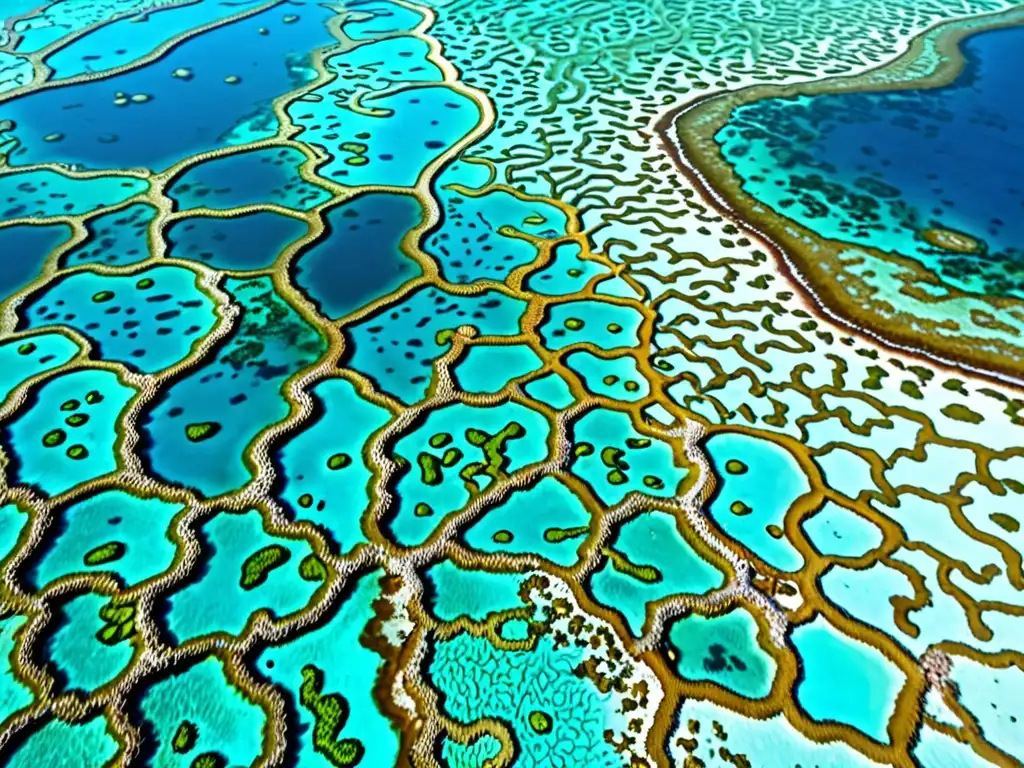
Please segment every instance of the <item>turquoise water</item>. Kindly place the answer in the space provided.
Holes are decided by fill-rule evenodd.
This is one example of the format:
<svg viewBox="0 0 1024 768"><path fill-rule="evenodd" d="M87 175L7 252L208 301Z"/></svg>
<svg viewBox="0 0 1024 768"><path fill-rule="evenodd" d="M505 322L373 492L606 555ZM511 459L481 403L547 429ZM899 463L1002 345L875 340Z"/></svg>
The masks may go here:
<svg viewBox="0 0 1024 768"><path fill-rule="evenodd" d="M496 573L480 570L466 570L446 561L427 570L425 583L431 587L431 612L442 621L451 621L464 616L474 621L482 621L490 614L516 608L523 608L523 603L519 596L520 586L525 577L517 573Z"/></svg>
<svg viewBox="0 0 1024 768"><path fill-rule="evenodd" d="M67 507L60 515L57 529L44 557L30 573L29 581L40 588L60 577L74 573L103 571L113 573L128 587L160 574L172 564L176 549L167 533L173 517L182 510L181 506L158 499L142 499L120 491L106 491ZM121 543L124 547L123 554L112 563L90 565L85 562L85 556L95 549L112 542Z"/></svg>
<svg viewBox="0 0 1024 768"><path fill-rule="evenodd" d="M461 390L472 393L495 393L506 385L510 380L515 379L537 370L542 366L542 362L535 352L526 345L473 345L455 368L455 377Z"/></svg>
<svg viewBox="0 0 1024 768"><path fill-rule="evenodd" d="M347 362L348 366L372 377L383 390L410 404L418 401L424 397L431 378L433 361L447 350L449 344L438 339L439 332L455 329L463 325L473 325L483 335L507 336L519 333L519 318L525 303L491 291L472 297L455 297L431 287L419 290L385 312L350 328L348 332L354 349Z"/></svg>
<svg viewBox="0 0 1024 768"><path fill-rule="evenodd" d="M104 717L96 717L81 724L72 725L53 718L40 729L32 733L24 743L20 745L10 758L8 765L12 768L37 768L42 765L58 768L99 768L108 764L118 752L118 745L107 730L107 723ZM54 744L62 745L59 750L54 750Z"/></svg>
<svg viewBox="0 0 1024 768"><path fill-rule="evenodd" d="M505 503L489 511L468 530L464 537L467 545L479 551L539 555L558 565L569 567L577 561L577 549L589 534L590 516L580 500L564 485L553 477L546 477L532 488L513 493ZM510 539L501 531L512 535Z"/></svg>
<svg viewBox="0 0 1024 768"><path fill-rule="evenodd" d="M594 395L629 402L648 397L650 388L646 378L639 372L635 358L626 356L609 359L600 358L589 352L581 351L572 353L565 358L565 363L582 377L585 387Z"/></svg>
<svg viewBox="0 0 1024 768"><path fill-rule="evenodd" d="M687 680L714 682L740 695L755 699L767 696L771 689L776 669L775 660L758 645L758 626L750 612L743 608L735 608L730 612L716 618L706 618L695 613L672 624L668 634L669 640L678 655L675 664L680 675Z"/></svg>
<svg viewBox="0 0 1024 768"><path fill-rule="evenodd" d="M525 234L544 239L554 238L565 234L567 222L564 212L547 203L520 199L506 191L496 190L467 194L450 186L454 182L458 183L462 174L456 169L440 176L435 184L445 214L439 229L426 239L425 251L438 259L444 276L454 283L469 283L485 279L503 280L512 270L530 263L538 256L537 244L519 235Z"/></svg>
<svg viewBox="0 0 1024 768"><path fill-rule="evenodd" d="M887 728L897 695L905 682L903 673L874 648L844 636L823 618L819 617L812 622L793 629L792 641L802 663L803 676L796 690L797 701L812 719L843 723L859 730L869 737L882 743L889 743ZM837 670L841 670L841 685L837 683Z"/></svg>
<svg viewBox="0 0 1024 768"><path fill-rule="evenodd" d="M804 531L815 548L824 555L843 557L861 557L880 545L883 540L882 532L877 526L853 512L840 507L833 502L827 502L823 508L812 517L802 523Z"/></svg>
<svg viewBox="0 0 1024 768"><path fill-rule="evenodd" d="M486 761L496 758L501 748L501 742L488 734L467 745L460 744L447 738L443 739L442 756L450 768L484 768Z"/></svg>
<svg viewBox="0 0 1024 768"><path fill-rule="evenodd" d="M15 476L19 482L33 484L49 495L58 494L88 480L113 471L117 468L114 446L117 436L116 427L118 416L135 392L120 382L115 374L100 370L78 370L52 379L37 389L32 407L6 428L6 442L14 448Z"/></svg>
<svg viewBox="0 0 1024 768"><path fill-rule="evenodd" d="M33 376L59 367L74 358L79 351L77 345L66 337L57 333L38 333L15 340L0 343L0 392L5 400L18 385Z"/></svg>
<svg viewBox="0 0 1024 768"><path fill-rule="evenodd" d="M201 578L173 594L168 601L166 625L179 643L214 631L238 635L258 609L268 609L273 616L281 617L302 609L309 601L318 584L300 578L299 563L312 551L304 541L272 536L265 532L259 512L251 511L240 514L221 512L204 524L201 530L205 547L200 570ZM263 582L247 587L242 585L243 565L248 557L273 544L288 551L287 561L265 571Z"/></svg>
<svg viewBox="0 0 1024 768"><path fill-rule="evenodd" d="M599 693L595 687L571 673L583 656L582 648L571 646L554 651L550 638L541 638L534 652L498 651L484 638L472 638L463 632L451 640L439 643L429 668L430 678L445 697L444 704L449 715L466 724L483 716L498 717L510 724L520 750L517 765L527 767L559 764L597 766L618 765L613 749L600 735L604 731L606 699L611 695ZM542 712L552 720L549 732L540 734L529 724L531 712ZM474 693L486 689L490 694L484 698Z"/></svg>
<svg viewBox="0 0 1024 768"><path fill-rule="evenodd" d="M674 517L664 512L645 512L623 524L609 548L620 557L624 557L634 566L645 567L644 578L619 570L612 555L607 558L602 568L590 578L589 588L597 600L617 610L624 616L631 632L639 637L645 622L648 603L676 594L702 594L724 585L724 575L700 557L679 532Z"/></svg>
<svg viewBox="0 0 1024 768"><path fill-rule="evenodd" d="M394 541L407 547L421 544L439 524L442 517L463 507L477 490L483 491L495 481L527 465L542 461L547 455L548 422L542 415L519 404L509 403L489 409L458 404L432 412L421 427L394 444L394 455L408 462L409 469L398 482L397 491L401 501L388 526ZM495 444L500 459L498 464L491 464L482 440L495 439L504 434L507 438ZM471 430L477 430L486 436L474 443ZM432 471L425 468L428 463L433 465Z"/></svg>
<svg viewBox="0 0 1024 768"><path fill-rule="evenodd" d="M156 267L128 276L110 276L81 271L58 283L40 295L23 310L27 328L45 327L57 323L73 328L92 340L96 348L94 354L98 359L129 364L144 373L153 373L178 363L209 333L216 321L213 301L198 288L196 275L189 270L176 267Z"/></svg>
<svg viewBox="0 0 1024 768"><path fill-rule="evenodd" d="M721 485L710 508L714 520L728 536L740 542L770 565L784 571L797 570L803 565L803 558L784 536L777 538L769 532L768 526L783 527L786 513L797 498L810 491L810 485L796 461L785 449L768 440L735 433L722 433L707 440L706 449L721 480ZM747 468L741 473L731 473L728 467L729 461L738 461ZM744 507L733 507L738 503Z"/></svg>
<svg viewBox="0 0 1024 768"><path fill-rule="evenodd" d="M155 768L188 768L199 754L214 752L223 757L229 765L247 765L252 763L262 751L265 716L261 709L232 685L221 662L215 658L209 658L183 671L178 671L151 686L141 700L139 709L145 719L149 738L144 745L147 754L147 763ZM195 726L197 733L194 746L183 755L173 749L174 738L181 724L186 721Z"/></svg>
<svg viewBox="0 0 1024 768"><path fill-rule="evenodd" d="M373 696L373 691L384 660L361 642L360 638L369 621L374 617L373 602L381 595L378 583L381 573L377 571L360 577L342 606L320 626L297 640L279 647L271 646L258 655L256 664L260 672L296 700L303 681L302 669L311 664L323 673L321 695L342 695L348 707L348 717L341 724L338 740L357 739L364 749L360 764L367 766L395 765L399 743L399 733L379 710ZM312 742L314 717L310 709L300 704L296 708L300 734L297 745L296 764L313 768L331 768L332 764L325 756L315 750Z"/></svg>
<svg viewBox="0 0 1024 768"><path fill-rule="evenodd" d="M24 617L14 615L0 620L0 673L0 722L4 721L8 716L32 703L33 697L31 689L17 680L13 674L11 660L16 634L25 623Z"/></svg>
<svg viewBox="0 0 1024 768"><path fill-rule="evenodd" d="M526 394L538 401L556 409L564 409L574 402L575 398L567 383L557 374L551 373L534 380L522 387Z"/></svg>
<svg viewBox="0 0 1024 768"><path fill-rule="evenodd" d="M242 314L232 338L216 357L170 387L160 402L142 420L141 429L150 441L148 456L153 471L167 479L192 485L209 497L239 488L249 480L252 469L243 459L243 452L264 425L284 418L290 411L280 389L289 375L313 363L324 350L323 338L277 295L269 278L226 281L225 287L241 305ZM217 424L199 440L189 438L189 426Z"/></svg>
<svg viewBox="0 0 1024 768"><path fill-rule="evenodd" d="M608 304L590 300L581 300L554 305L550 311L550 315L539 331L543 340L548 349L556 350L572 344L589 343L606 350L637 346L638 342L637 334L644 317L637 311L629 307Z"/></svg>
<svg viewBox="0 0 1024 768"><path fill-rule="evenodd" d="M80 690L88 693L111 681L127 666L133 655L133 646L127 642L120 642L115 645L103 644L96 636L106 625L99 611L109 602L109 598L95 593L86 593L63 605L55 617L53 626L57 628L46 645L47 652L57 669L65 690Z"/></svg>
<svg viewBox="0 0 1024 768"><path fill-rule="evenodd" d="M570 294L583 289L591 279L606 272L607 269L598 263L580 258L583 249L576 243L563 243L554 247L552 262L543 269L531 274L526 284L529 290L546 295L561 295Z"/></svg>
<svg viewBox="0 0 1024 768"><path fill-rule="evenodd" d="M574 451L577 456L572 465L572 471L589 484L606 505L618 504L631 490L655 496L672 497L687 474L686 470L676 466L671 446L660 441L651 439L634 429L628 414L596 409L578 421L574 430Z"/></svg>
<svg viewBox="0 0 1024 768"><path fill-rule="evenodd" d="M391 416L387 411L361 398L353 385L346 380L334 379L319 384L313 391L322 414L317 421L287 443L278 455L283 481L280 495L295 519L312 521L326 531L339 551L345 552L366 539L359 523L369 501L370 470L366 466L363 449L374 433L386 424Z"/></svg>

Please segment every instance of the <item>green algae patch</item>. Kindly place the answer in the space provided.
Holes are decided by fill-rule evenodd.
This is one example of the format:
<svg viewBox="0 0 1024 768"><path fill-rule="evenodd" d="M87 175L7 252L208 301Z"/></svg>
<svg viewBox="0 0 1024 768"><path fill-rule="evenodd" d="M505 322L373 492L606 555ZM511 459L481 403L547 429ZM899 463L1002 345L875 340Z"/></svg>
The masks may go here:
<svg viewBox="0 0 1024 768"><path fill-rule="evenodd" d="M531 728L538 734L547 734L551 732L553 725L553 721L550 715L540 710L533 710L528 717L528 721Z"/></svg>
<svg viewBox="0 0 1024 768"><path fill-rule="evenodd" d="M104 400L104 396L97 390L92 390L86 394L85 399L86 403L90 405L98 404ZM79 407L76 404L75 408Z"/></svg>
<svg viewBox="0 0 1024 768"><path fill-rule="evenodd" d="M100 608L99 615L105 625L96 633L96 638L105 645L112 646L130 638L135 634L135 628L134 619L136 610L134 604L118 605L111 601Z"/></svg>
<svg viewBox="0 0 1024 768"><path fill-rule="evenodd" d="M982 415L961 404L950 404L941 409L941 413L949 418L954 420L974 424L980 424L984 419Z"/></svg>
<svg viewBox="0 0 1024 768"><path fill-rule="evenodd" d="M461 450L456 447L451 447L443 455L441 461L443 467L449 468L454 466L462 460L463 454Z"/></svg>
<svg viewBox="0 0 1024 768"><path fill-rule="evenodd" d="M113 299L115 295L112 291L106 290L95 293L92 297L92 301L95 303L104 303Z"/></svg>
<svg viewBox="0 0 1024 768"><path fill-rule="evenodd" d="M155 285L155 281L151 278L147 277L139 280L136 284L136 288L140 290L147 290L151 288Z"/></svg>
<svg viewBox="0 0 1024 768"><path fill-rule="evenodd" d="M77 444L69 447L66 452L66 455L73 460L85 460L89 455L87 448L83 445Z"/></svg>
<svg viewBox="0 0 1024 768"><path fill-rule="evenodd" d="M572 331L576 331L580 330L585 326L585 322L581 319L573 317L570 317L565 320L563 324L565 328Z"/></svg>
<svg viewBox="0 0 1024 768"><path fill-rule="evenodd" d="M546 542L553 543L558 543L585 535L590 531L589 526L580 526L571 528L549 528L544 531L543 537Z"/></svg>
<svg viewBox="0 0 1024 768"><path fill-rule="evenodd" d="M34 343L30 342L26 342L18 347L17 350L18 354L23 355L29 355L36 351L37 347Z"/></svg>
<svg viewBox="0 0 1024 768"><path fill-rule="evenodd" d="M1020 525L1016 519L1006 513L995 512L990 514L990 520L1008 533L1015 533L1019 531Z"/></svg>
<svg viewBox="0 0 1024 768"><path fill-rule="evenodd" d="M656 476L648 475L643 477L642 481L645 487L655 490L662 490L665 486L663 480L662 480Z"/></svg>
<svg viewBox="0 0 1024 768"><path fill-rule="evenodd" d="M603 551L610 560L614 569L619 572L636 579L647 584L659 583L663 578L661 572L655 567L650 565L636 564L623 554L613 549L607 549Z"/></svg>
<svg viewBox="0 0 1024 768"><path fill-rule="evenodd" d="M76 428L82 426L88 422L89 418L88 414L75 413L65 419L65 423L69 426Z"/></svg>
<svg viewBox="0 0 1024 768"><path fill-rule="evenodd" d="M422 451L417 458L417 462L421 472L421 480L425 485L432 486L439 485L443 480L442 463L436 456Z"/></svg>
<svg viewBox="0 0 1024 768"><path fill-rule="evenodd" d="M594 446L587 442L580 442L574 446L573 451L574 457L579 458L591 455L594 453Z"/></svg>
<svg viewBox="0 0 1024 768"><path fill-rule="evenodd" d="M326 580L328 573L327 569L323 562L314 554L309 554L300 561L299 570L299 575L303 580L313 582L318 582Z"/></svg>
<svg viewBox="0 0 1024 768"><path fill-rule="evenodd" d="M184 754L190 751L195 745L198 735L198 730L195 724L187 720L183 720L178 727L172 740L172 748L175 753L180 754Z"/></svg>
<svg viewBox="0 0 1024 768"><path fill-rule="evenodd" d="M417 517L431 517L434 513L433 509L426 502L418 502L414 508L414 515Z"/></svg>
<svg viewBox="0 0 1024 768"><path fill-rule="evenodd" d="M352 458L346 453L336 453L328 458L327 463L328 470L337 470L345 468L352 464Z"/></svg>
<svg viewBox="0 0 1024 768"><path fill-rule="evenodd" d="M221 425L217 422L205 422L193 423L186 426L185 431L186 436L189 441L195 443L202 442L215 436L221 429Z"/></svg>
<svg viewBox="0 0 1024 768"><path fill-rule="evenodd" d="M637 438L629 437L625 442L628 448L633 449L644 449L650 447L652 443L649 438Z"/></svg>
<svg viewBox="0 0 1024 768"><path fill-rule="evenodd" d="M313 665L306 665L301 670L302 682L299 692L300 704L314 716L315 720L312 738L314 751L322 755L336 768L343 768L357 765L361 760L365 750L361 741L351 738L337 739L349 718L349 706L346 699L338 693L323 694L324 672Z"/></svg>
<svg viewBox="0 0 1024 768"><path fill-rule="evenodd" d="M124 543L117 541L111 541L96 547L87 552L83 557L83 561L86 566L96 566L101 565L119 560L123 557L126 551L126 547Z"/></svg>
<svg viewBox="0 0 1024 768"><path fill-rule="evenodd" d="M241 572L240 585L243 589L250 590L259 586L265 582L271 571L285 564L291 557L289 550L278 544L272 544L258 550L243 561Z"/></svg>
<svg viewBox="0 0 1024 768"><path fill-rule="evenodd" d="M504 544L510 543L514 540L514 536L512 532L508 530L500 530L493 533L492 539L495 543Z"/></svg>
<svg viewBox="0 0 1024 768"><path fill-rule="evenodd" d="M737 500L730 505L730 512L735 515L740 516L748 515L752 512L752 508L745 503Z"/></svg>
<svg viewBox="0 0 1024 768"><path fill-rule="evenodd" d="M740 475L745 474L748 470L748 466L740 460L734 459L729 459L725 465L725 469L729 474Z"/></svg>
<svg viewBox="0 0 1024 768"><path fill-rule="evenodd" d="M60 410L65 411L75 411L79 409L81 405L80 401L76 399L70 399L61 404Z"/></svg>
<svg viewBox="0 0 1024 768"><path fill-rule="evenodd" d="M50 431L45 434L42 439L42 443L44 447L55 447L61 445L66 439L66 433L61 429L57 428Z"/></svg>
<svg viewBox="0 0 1024 768"><path fill-rule="evenodd" d="M452 442L452 434L445 432L434 434L428 441L430 446L436 449L444 448Z"/></svg>

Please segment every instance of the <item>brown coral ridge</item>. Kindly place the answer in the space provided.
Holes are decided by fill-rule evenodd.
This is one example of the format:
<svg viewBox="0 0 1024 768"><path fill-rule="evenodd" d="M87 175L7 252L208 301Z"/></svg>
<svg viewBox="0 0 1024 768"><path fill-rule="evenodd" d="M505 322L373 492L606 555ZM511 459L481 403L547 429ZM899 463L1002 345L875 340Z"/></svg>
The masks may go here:
<svg viewBox="0 0 1024 768"><path fill-rule="evenodd" d="M1019 315L1024 309L1022 301L1003 297L979 297L946 285L939 277L911 259L864 246L825 239L752 198L742 188L742 183L714 138L739 106L764 99L862 91L938 88L953 82L965 64L958 43L970 34L1024 23L1024 12L1015 8L961 21L944 22L914 39L908 51L896 60L861 74L786 85L759 85L707 96L665 113L655 126L668 153L712 205L737 219L770 248L783 272L790 275L833 320L902 352L923 354L931 361L1018 386L1024 381L1024 347L1004 340L972 336L968 330L955 334L936 331L961 330L961 326L898 312L890 303L873 298L874 290L861 278L848 271L841 256L844 252L859 251L899 265L903 293L926 305L969 296L986 302L994 316L1009 310ZM942 58L935 70L925 75L913 74L913 66L930 43ZM975 250L975 245L952 233L940 238L943 244ZM943 297L931 296L914 283L943 289Z"/></svg>

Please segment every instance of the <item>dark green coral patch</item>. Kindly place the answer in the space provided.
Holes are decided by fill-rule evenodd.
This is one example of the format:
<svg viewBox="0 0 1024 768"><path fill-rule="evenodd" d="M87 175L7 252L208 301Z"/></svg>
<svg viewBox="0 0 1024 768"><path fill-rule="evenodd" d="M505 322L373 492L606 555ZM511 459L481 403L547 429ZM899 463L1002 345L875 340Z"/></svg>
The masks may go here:
<svg viewBox="0 0 1024 768"><path fill-rule="evenodd" d="M144 278L139 280L136 284L136 288L140 290L147 290L153 287L155 283L152 278Z"/></svg>
<svg viewBox="0 0 1024 768"><path fill-rule="evenodd" d="M217 422L210 421L188 424L185 429L186 438L191 442L196 443L204 441L213 437L221 431L221 425Z"/></svg>
<svg viewBox="0 0 1024 768"><path fill-rule="evenodd" d="M553 727L553 721L550 715L540 710L533 710L528 716L528 722L531 728L538 734L546 734L550 733Z"/></svg>
<svg viewBox="0 0 1024 768"><path fill-rule="evenodd" d="M108 290L104 290L94 294L92 297L92 301L96 303L104 303L112 300L115 296L114 292Z"/></svg>
<svg viewBox="0 0 1024 768"><path fill-rule="evenodd" d="M100 392L96 390L92 390L86 394L85 399L86 403L91 405L99 403L104 400L104 396Z"/></svg>
<svg viewBox="0 0 1024 768"><path fill-rule="evenodd" d="M587 525L569 528L550 528L545 530L543 536L544 540L549 543L557 543L579 537L588 533L590 529Z"/></svg>
<svg viewBox="0 0 1024 768"><path fill-rule="evenodd" d="M76 411L81 407L81 403L76 399L69 399L63 403L60 407L60 411Z"/></svg>
<svg viewBox="0 0 1024 768"><path fill-rule="evenodd" d="M730 459L725 464L725 469L729 474L740 475L745 474L748 470L747 465L741 461L736 459Z"/></svg>
<svg viewBox="0 0 1024 768"><path fill-rule="evenodd" d="M422 451L416 459L421 471L421 480L425 485L432 486L439 485L443 480L442 465L440 459L433 455Z"/></svg>
<svg viewBox="0 0 1024 768"><path fill-rule="evenodd" d="M496 543L505 544L513 542L514 536L511 531L505 530L499 530L492 535L492 540Z"/></svg>
<svg viewBox="0 0 1024 768"><path fill-rule="evenodd" d="M105 564L116 561L122 558L126 551L126 545L119 541L111 541L96 547L92 549L84 555L83 561L86 566L96 566Z"/></svg>
<svg viewBox="0 0 1024 768"><path fill-rule="evenodd" d="M278 544L272 544L258 550L244 560L242 565L240 585L244 590L251 590L263 584L273 570L285 564L290 558L289 550Z"/></svg>
<svg viewBox="0 0 1024 768"><path fill-rule="evenodd" d="M305 581L316 582L324 581L328 575L327 569L323 562L314 554L309 554L300 561L299 570L300 577Z"/></svg>
<svg viewBox="0 0 1024 768"><path fill-rule="evenodd" d="M106 645L115 645L135 635L135 627L134 623L135 609L134 605L117 605L112 601L100 608L99 615L105 625L97 632L96 637L100 642Z"/></svg>
<svg viewBox="0 0 1024 768"><path fill-rule="evenodd" d="M445 432L434 434L429 440L430 446L436 449L442 448L450 444L452 440L452 435Z"/></svg>
<svg viewBox="0 0 1024 768"><path fill-rule="evenodd" d="M664 488L664 482L659 478L652 475L648 475L643 478L643 482L646 487L656 490L660 490Z"/></svg>
<svg viewBox="0 0 1024 768"><path fill-rule="evenodd" d="M452 447L445 451L441 461L442 465L447 468L453 467L461 461L463 457L462 451L456 447Z"/></svg>
<svg viewBox="0 0 1024 768"><path fill-rule="evenodd" d="M311 507L314 500L312 495L308 493L304 493L300 495L297 501L300 507L307 509Z"/></svg>
<svg viewBox="0 0 1024 768"><path fill-rule="evenodd" d="M58 428L50 431L45 434L42 439L42 444L46 447L55 447L61 445L66 439L66 434L63 429Z"/></svg>
<svg viewBox="0 0 1024 768"><path fill-rule="evenodd" d="M179 725L172 740L172 748L175 753L180 754L184 754L190 751L195 745L198 735L198 730L195 724L187 720L183 720Z"/></svg>
<svg viewBox="0 0 1024 768"><path fill-rule="evenodd" d="M580 442L574 446L573 451L574 456L578 458L588 456L593 454L595 449L593 445L587 442Z"/></svg>
<svg viewBox="0 0 1024 768"><path fill-rule="evenodd" d="M345 468L352 464L352 458L346 453L335 453L328 458L327 463L328 470L337 470Z"/></svg>
<svg viewBox="0 0 1024 768"><path fill-rule="evenodd" d="M76 444L69 447L66 452L66 455L73 460L83 460L88 457L89 453L86 447L80 444Z"/></svg>
<svg viewBox="0 0 1024 768"><path fill-rule="evenodd" d="M434 513L432 508L426 502L418 502L414 508L414 514L418 517L428 517L433 516Z"/></svg>
<svg viewBox="0 0 1024 768"><path fill-rule="evenodd" d="M17 351L21 355L28 355L33 353L37 348L36 344L30 342L26 342L18 347Z"/></svg>
<svg viewBox="0 0 1024 768"><path fill-rule="evenodd" d="M78 427L83 425L88 422L89 418L87 414L78 413L70 415L65 419L65 423L69 426L74 427Z"/></svg>
<svg viewBox="0 0 1024 768"><path fill-rule="evenodd" d="M302 682L299 693L300 704L314 716L313 741L314 751L322 755L336 768L347 768L357 765L361 760L365 751L362 742L355 738L338 739L349 717L349 706L347 701L341 694L335 693L323 694L324 672L313 665L305 665L302 670Z"/></svg>
<svg viewBox="0 0 1024 768"><path fill-rule="evenodd" d="M629 449L643 449L649 447L652 441L648 438L635 438L631 437L626 439L626 444Z"/></svg>

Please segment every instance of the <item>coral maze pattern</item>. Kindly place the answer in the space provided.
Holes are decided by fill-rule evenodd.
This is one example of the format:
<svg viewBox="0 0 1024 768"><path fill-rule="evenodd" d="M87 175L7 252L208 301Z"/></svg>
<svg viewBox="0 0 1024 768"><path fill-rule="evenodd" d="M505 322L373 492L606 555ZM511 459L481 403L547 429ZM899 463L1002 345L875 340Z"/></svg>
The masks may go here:
<svg viewBox="0 0 1024 768"><path fill-rule="evenodd" d="M846 77L876 77L908 50L921 78L947 59L935 31L1014 20L1003 0L693 2L606 0L289 0L13 0L0 33L0 236L2 440L0 753L3 764L191 766L804 766L1019 765L1024 751L1024 615L1020 497L1024 492L1024 437L1018 379L978 374L931 357L821 301L779 246L723 201L677 144L691 108L709 94Z"/></svg>

